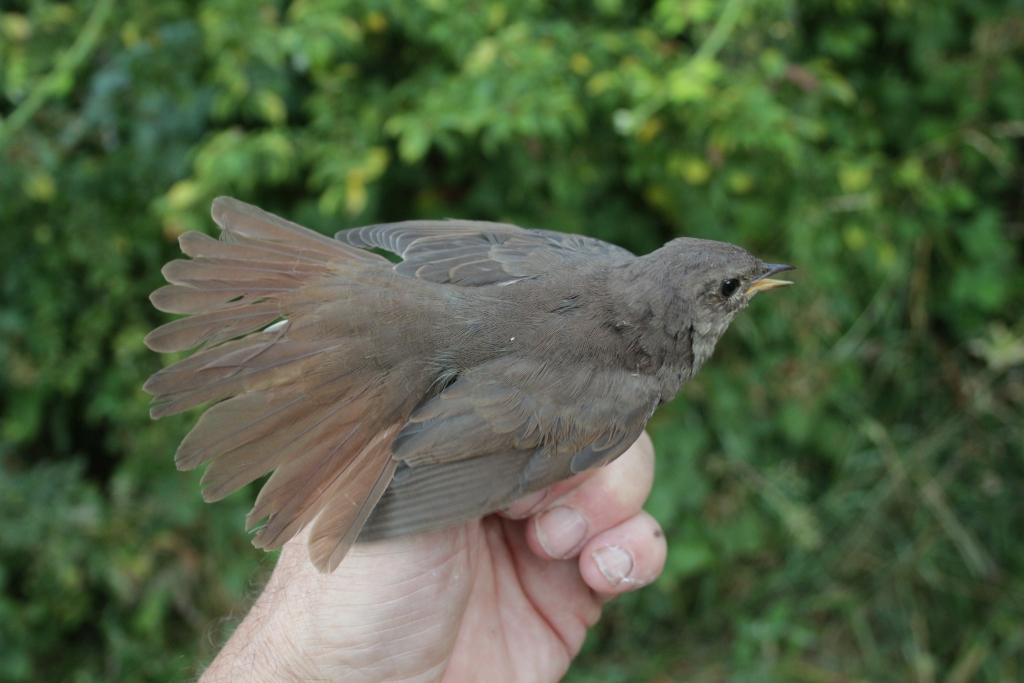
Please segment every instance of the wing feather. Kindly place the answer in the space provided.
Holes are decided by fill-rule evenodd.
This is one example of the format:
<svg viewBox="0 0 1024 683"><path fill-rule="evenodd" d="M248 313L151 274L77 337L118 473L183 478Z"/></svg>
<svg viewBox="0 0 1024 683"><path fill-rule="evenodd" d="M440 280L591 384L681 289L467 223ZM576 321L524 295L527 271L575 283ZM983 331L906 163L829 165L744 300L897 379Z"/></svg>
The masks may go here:
<svg viewBox="0 0 1024 683"><path fill-rule="evenodd" d="M359 536L359 541L369 541L418 533L439 529L473 519L507 506L523 495L520 491L519 479L533 455L532 451L511 451L478 456L458 462L412 468L400 463L393 481L369 517Z"/></svg>
<svg viewBox="0 0 1024 683"><path fill-rule="evenodd" d="M584 367L552 369L534 361L505 358L475 368L417 409L393 442L392 451L399 463L395 478L366 524L360 540L370 540L436 529L491 513L526 495L587 469L606 464L623 453L637 439L661 397L656 383L651 377Z"/></svg>
<svg viewBox="0 0 1024 683"><path fill-rule="evenodd" d="M435 282L472 286L481 286L507 283L516 279L540 276L571 260L581 258L590 259L599 258L618 263L635 257L627 250L594 238L551 231L521 228L511 224L461 220L431 221L416 221L375 225L341 231L336 235L336 239L356 247L385 249L403 258L394 268L401 274Z"/></svg>

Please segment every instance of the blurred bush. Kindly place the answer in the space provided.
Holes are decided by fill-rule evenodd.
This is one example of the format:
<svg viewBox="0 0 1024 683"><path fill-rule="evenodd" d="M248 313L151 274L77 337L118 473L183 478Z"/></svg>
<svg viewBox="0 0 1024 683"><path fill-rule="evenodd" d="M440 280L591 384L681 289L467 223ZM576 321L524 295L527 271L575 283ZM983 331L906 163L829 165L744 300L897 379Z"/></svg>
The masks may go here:
<svg viewBox="0 0 1024 683"><path fill-rule="evenodd" d="M329 233L347 226L414 217L472 217L591 234L645 253L678 234L732 240L767 259L799 265L798 287L759 300L734 324L709 366L650 425L659 450L659 477L648 507L667 529L671 556L661 581L610 606L569 677L579 681L1010 681L1024 676L1024 446L1024 200L1024 4L1018 0L700 0L517 2L474 0L75 0L14 0L0 8L0 681L161 681L188 678L216 648L252 589L253 570L269 566L241 531L252 490L210 507L202 504L196 475L175 472L171 455L195 415L152 423L140 385L162 362L141 341L160 318L145 301L185 229L211 232L211 197L231 194Z"/></svg>

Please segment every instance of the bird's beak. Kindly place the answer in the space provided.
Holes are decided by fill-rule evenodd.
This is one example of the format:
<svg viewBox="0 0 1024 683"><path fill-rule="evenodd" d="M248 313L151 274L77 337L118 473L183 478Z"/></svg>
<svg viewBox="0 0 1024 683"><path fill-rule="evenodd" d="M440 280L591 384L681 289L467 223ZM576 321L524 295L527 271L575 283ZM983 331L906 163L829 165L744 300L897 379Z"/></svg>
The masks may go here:
<svg viewBox="0 0 1024 683"><path fill-rule="evenodd" d="M780 272L791 270L796 270L793 266L781 264L766 264L768 269L763 275L750 283L745 291L746 296L752 296L758 292L765 291L793 284L792 281L772 279L769 277Z"/></svg>

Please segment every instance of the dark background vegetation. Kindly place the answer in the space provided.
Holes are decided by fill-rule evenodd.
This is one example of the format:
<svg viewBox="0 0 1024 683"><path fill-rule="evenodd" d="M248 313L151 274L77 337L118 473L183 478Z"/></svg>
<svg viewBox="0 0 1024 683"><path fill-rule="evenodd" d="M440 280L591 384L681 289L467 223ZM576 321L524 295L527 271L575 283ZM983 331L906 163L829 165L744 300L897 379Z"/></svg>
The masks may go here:
<svg viewBox="0 0 1024 683"><path fill-rule="evenodd" d="M573 681L839 681L1002 682L1024 679L1024 268L1024 3L1019 0L275 0L1 0L0 5L0 636L0 681L187 680L216 649L273 561L251 548L241 525L254 488L211 506L201 502L197 473L176 473L171 456L195 414L151 423L141 383L165 362L142 345L145 333L164 319L145 300L185 230L214 232L207 211L214 195L231 194L328 233L352 225L414 217L472 217L591 234L645 253L678 234L732 240L766 259L797 264L798 286L761 297L734 323L708 367L650 423L660 460L649 508L669 535L669 564L657 584L613 603L568 677Z"/></svg>

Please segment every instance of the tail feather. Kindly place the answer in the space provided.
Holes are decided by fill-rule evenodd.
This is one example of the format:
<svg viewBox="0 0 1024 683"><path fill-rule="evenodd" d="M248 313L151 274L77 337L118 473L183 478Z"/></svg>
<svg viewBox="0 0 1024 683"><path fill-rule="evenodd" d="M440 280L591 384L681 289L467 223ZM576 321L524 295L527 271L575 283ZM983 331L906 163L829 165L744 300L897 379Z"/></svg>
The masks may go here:
<svg viewBox="0 0 1024 683"><path fill-rule="evenodd" d="M143 390L154 396L150 411L151 418L155 419L179 413L206 402L206 399L187 401L195 392L238 373L238 364L227 365L220 362L221 358L229 358L239 354L255 356L268 347L273 336L269 333L250 334L242 339L226 342L211 349L205 349L154 374L143 384Z"/></svg>
<svg viewBox="0 0 1024 683"><path fill-rule="evenodd" d="M176 455L178 469L187 470L214 461L204 474L204 497L210 501L219 499L277 467L281 460L310 447L309 439L321 437L320 430L309 434L343 405L359 397L360 389L342 385L331 393L339 398L326 403L313 400L296 385L273 386L273 391L257 391L239 395L212 406L182 442ZM325 436L330 439L340 435L332 433Z"/></svg>
<svg viewBox="0 0 1024 683"><path fill-rule="evenodd" d="M313 251L309 248L299 248L289 242L275 244L248 237L232 226L225 228L225 241L219 240L202 233L194 232L185 233L179 237L179 244L184 254L192 258L218 259L241 259L248 263L283 264L324 264L335 258L365 258L365 254L347 249L337 251L332 244L327 249L317 241L318 245Z"/></svg>
<svg viewBox="0 0 1024 683"><path fill-rule="evenodd" d="M228 303L237 303L254 301L279 294L292 288L285 287L255 286L247 283L246 286L221 284L206 284L201 290L187 285L168 285L155 290L150 296L150 300L157 309L164 312L180 314L203 313Z"/></svg>
<svg viewBox="0 0 1024 683"><path fill-rule="evenodd" d="M333 405L310 424L305 423L290 427L289 432L298 432L289 445L295 453L294 457L278 466L261 490L247 520L250 523L268 516L291 517L309 501L317 498L326 490L344 467L350 463L351 457L336 457L340 454L358 454L369 443L376 430L375 420L363 413L368 403L380 398L371 394L363 396L358 394ZM282 527L281 520L271 519L261 533L264 537L277 534Z"/></svg>
<svg viewBox="0 0 1024 683"><path fill-rule="evenodd" d="M178 449L175 459L176 466L181 470L190 470L214 460L214 465L207 469L203 476L204 498L208 501L218 500L249 482L234 481L233 470L248 470L257 478L276 466L276 460L269 460L265 467L257 467L256 462L276 452L280 458L287 452L284 448L272 449L268 442L258 449L249 446L275 435L282 435L295 424L296 417L292 409L304 400L300 394L277 390L273 392L262 391L239 395L217 404L205 412L195 427L184 439Z"/></svg>
<svg viewBox="0 0 1024 683"><path fill-rule="evenodd" d="M218 309L168 323L151 332L145 339L146 346L155 351L165 353L190 349L204 343L214 345L260 329L279 319L283 315L279 304L273 302L247 303Z"/></svg>
<svg viewBox="0 0 1024 683"><path fill-rule="evenodd" d="M327 420L324 425L313 428L301 442L310 445L309 449L278 466L260 491L256 503L246 519L247 528L252 528L258 520L266 518L266 522L254 539L255 546L268 549L279 547L316 516L328 501L325 494L345 471L355 463L359 454L369 442L364 428L335 420ZM370 493L365 489L346 489L343 494L350 498L350 504L359 506ZM386 461L373 463L378 472L386 465ZM342 434L326 441L321 438L337 432Z"/></svg>
<svg viewBox="0 0 1024 683"><path fill-rule="evenodd" d="M154 395L153 418L213 403L179 447L175 463L183 470L209 463L203 478L205 499L218 500L272 471L247 519L247 528L265 519L253 542L258 547L277 548L315 519L310 545L311 558L322 572L334 568L350 546L392 477L391 441L432 381L381 336L395 333L396 319L378 320L378 311L418 310L423 304L422 285L396 275L386 259L324 236L237 201L221 197L214 202L213 217L223 230L221 241L194 232L181 236L180 246L190 260L173 261L163 271L170 284L150 296L159 310L192 315L157 328L145 340L154 351L179 351L203 345L194 355L154 374L143 388ZM263 329L284 318L284 326Z"/></svg>
<svg viewBox="0 0 1024 683"><path fill-rule="evenodd" d="M317 517L312 528L308 542L310 556L315 565L326 571L333 571L358 537L362 528L391 482L398 462L390 457L390 443L401 427L401 422L397 422L390 427L380 432L371 440L332 486L324 497L329 501ZM370 490L368 495L360 505L343 494L349 490ZM386 466L381 470L374 465L382 460Z"/></svg>
<svg viewBox="0 0 1024 683"><path fill-rule="evenodd" d="M244 243L248 240L256 241L263 250L292 254L324 262L336 258L352 258L388 262L382 257L345 244L233 198L220 197L214 200L212 211L213 218L224 230L228 242L239 240Z"/></svg>
<svg viewBox="0 0 1024 683"><path fill-rule="evenodd" d="M240 393L266 389L300 379L314 371L312 366L321 363L330 363L332 358L345 354L347 345L312 341L298 341L276 337L275 333L266 333L252 346L238 344L218 354L228 344L204 351L188 359L156 373L144 387L148 391L155 394L157 403L150 412L155 417L177 413L213 401L222 400ZM192 362L201 356L200 362Z"/></svg>
<svg viewBox="0 0 1024 683"><path fill-rule="evenodd" d="M301 285L305 276L320 274L324 272L324 264L297 261L293 264L261 261L249 261L243 258L232 259L199 257L193 260L175 260L168 263L161 269L166 280L172 284L189 285L202 288L208 283L235 283L251 282L263 285L277 283L286 288L294 289Z"/></svg>

